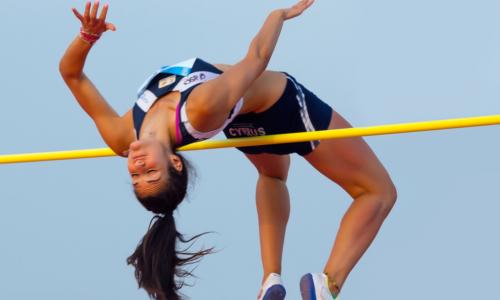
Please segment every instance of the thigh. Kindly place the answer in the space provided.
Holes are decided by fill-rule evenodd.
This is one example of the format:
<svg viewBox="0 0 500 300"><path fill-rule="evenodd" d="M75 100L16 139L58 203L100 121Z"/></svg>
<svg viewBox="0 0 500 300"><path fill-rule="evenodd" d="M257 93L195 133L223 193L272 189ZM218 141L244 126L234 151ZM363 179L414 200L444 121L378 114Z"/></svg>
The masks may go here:
<svg viewBox="0 0 500 300"><path fill-rule="evenodd" d="M245 154L246 156L252 163L256 168L260 175L264 175L269 177L276 178L281 180L286 181L290 164L290 159L289 155L263 154Z"/></svg>
<svg viewBox="0 0 500 300"><path fill-rule="evenodd" d="M383 192L388 188L392 188L392 182L387 172L379 160L362 137L323 140L314 151L304 156L307 161L320 172L327 177L338 184L348 193L353 197L355 197L366 192ZM329 129L349 128L352 127L341 115L334 111L329 125Z"/></svg>

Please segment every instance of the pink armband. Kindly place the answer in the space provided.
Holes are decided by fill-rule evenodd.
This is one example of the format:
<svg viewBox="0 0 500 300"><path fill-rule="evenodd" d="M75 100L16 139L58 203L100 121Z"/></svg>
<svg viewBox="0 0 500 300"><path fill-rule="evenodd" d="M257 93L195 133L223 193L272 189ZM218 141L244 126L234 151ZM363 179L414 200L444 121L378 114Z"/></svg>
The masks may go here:
<svg viewBox="0 0 500 300"><path fill-rule="evenodd" d="M95 34L89 33L83 30L83 28L81 28L80 31L80 38L84 41L92 45L96 42L98 41L101 36L101 34Z"/></svg>

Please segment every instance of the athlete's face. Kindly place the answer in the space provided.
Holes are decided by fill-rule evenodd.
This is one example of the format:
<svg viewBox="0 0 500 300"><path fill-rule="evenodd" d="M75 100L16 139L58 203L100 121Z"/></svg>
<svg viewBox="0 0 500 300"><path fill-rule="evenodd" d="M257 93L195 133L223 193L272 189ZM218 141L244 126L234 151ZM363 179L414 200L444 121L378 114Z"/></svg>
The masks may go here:
<svg viewBox="0 0 500 300"><path fill-rule="evenodd" d="M130 144L128 158L128 169L131 176L135 192L142 197L144 197L157 194L164 186L168 178L167 170L169 153L161 143L153 139L141 139Z"/></svg>

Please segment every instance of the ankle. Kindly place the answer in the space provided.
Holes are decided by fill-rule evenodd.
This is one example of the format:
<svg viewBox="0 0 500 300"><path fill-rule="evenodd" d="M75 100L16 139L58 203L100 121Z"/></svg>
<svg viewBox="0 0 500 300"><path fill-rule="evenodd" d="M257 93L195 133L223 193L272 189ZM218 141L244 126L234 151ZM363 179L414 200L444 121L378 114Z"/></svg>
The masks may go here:
<svg viewBox="0 0 500 300"><path fill-rule="evenodd" d="M328 283L328 287L334 298L335 298L339 295L341 288L334 277L329 275L330 274L325 273L326 277L327 275Z"/></svg>
<svg viewBox="0 0 500 300"><path fill-rule="evenodd" d="M281 274L277 272L264 272L262 279L262 283L263 283L267 280L271 278L280 278L281 276Z"/></svg>
<svg viewBox="0 0 500 300"><path fill-rule="evenodd" d="M281 275L282 274L276 273L268 273L266 274L265 274L263 279L262 281L262 285L271 284L277 284L282 282Z"/></svg>

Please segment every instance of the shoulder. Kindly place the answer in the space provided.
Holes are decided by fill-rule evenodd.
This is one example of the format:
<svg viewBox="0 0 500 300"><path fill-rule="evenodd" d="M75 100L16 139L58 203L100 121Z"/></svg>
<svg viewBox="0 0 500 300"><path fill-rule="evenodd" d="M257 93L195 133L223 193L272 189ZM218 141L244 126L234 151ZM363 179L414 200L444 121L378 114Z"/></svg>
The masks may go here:
<svg viewBox="0 0 500 300"><path fill-rule="evenodd" d="M215 67L224 72L231 68L232 66L233 65L225 64L218 63L214 64Z"/></svg>

